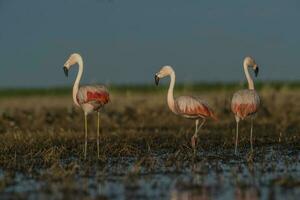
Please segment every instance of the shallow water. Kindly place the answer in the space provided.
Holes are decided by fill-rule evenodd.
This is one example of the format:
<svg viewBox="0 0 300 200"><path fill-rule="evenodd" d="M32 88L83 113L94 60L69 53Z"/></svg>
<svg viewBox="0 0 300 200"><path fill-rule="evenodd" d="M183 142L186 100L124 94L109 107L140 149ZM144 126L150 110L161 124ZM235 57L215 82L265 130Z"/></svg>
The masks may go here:
<svg viewBox="0 0 300 200"><path fill-rule="evenodd" d="M37 176L33 176L17 173L11 183L3 188L0 197L2 199L8 199L12 197L22 197L30 199L52 198L53 199L80 199L87 196L93 199L170 199L178 200L183 199L287 199L297 199L300 195L300 153L296 150L289 150L273 146L273 147L256 149L253 160L246 152L241 152L239 156L231 156L234 152L220 150L212 152L199 153L198 157L193 164L185 161L179 161L187 164L180 165L177 168L176 165L167 166L164 164L169 154L165 153L151 155L154 164L150 167L137 165L137 159L124 157L120 158L111 158L102 170L92 170L85 174L78 172L74 177L63 180L44 179ZM4 173L2 170L0 179L4 179Z"/></svg>

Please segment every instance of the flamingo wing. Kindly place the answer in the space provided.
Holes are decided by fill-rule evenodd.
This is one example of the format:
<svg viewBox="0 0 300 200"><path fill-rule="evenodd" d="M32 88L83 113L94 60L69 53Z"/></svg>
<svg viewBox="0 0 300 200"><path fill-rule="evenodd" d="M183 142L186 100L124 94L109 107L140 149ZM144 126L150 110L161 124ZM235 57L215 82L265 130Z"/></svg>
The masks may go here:
<svg viewBox="0 0 300 200"><path fill-rule="evenodd" d="M180 96L182 97L178 97L175 101L175 106L177 113L189 118L195 118L202 117L207 118L205 117L210 117L216 120L217 120L217 118L214 113L213 111L206 102L197 98L190 96Z"/></svg>
<svg viewBox="0 0 300 200"><path fill-rule="evenodd" d="M258 94L255 90L251 90L247 89L248 90L241 90L235 93L233 96L231 104L231 109L234 114L239 117L243 119L250 115L255 114L258 110L260 103L260 99Z"/></svg>
<svg viewBox="0 0 300 200"><path fill-rule="evenodd" d="M109 95L108 91L106 87L101 85L89 85L87 86L83 86L79 88L77 95L77 100L79 104L84 104L88 103L92 105L95 109L96 110L102 107L110 101Z"/></svg>

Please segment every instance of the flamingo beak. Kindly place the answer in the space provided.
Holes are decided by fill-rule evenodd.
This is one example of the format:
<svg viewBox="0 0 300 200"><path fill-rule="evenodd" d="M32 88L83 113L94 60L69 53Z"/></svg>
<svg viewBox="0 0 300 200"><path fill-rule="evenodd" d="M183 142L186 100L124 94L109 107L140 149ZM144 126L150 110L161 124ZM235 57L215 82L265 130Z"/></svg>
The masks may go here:
<svg viewBox="0 0 300 200"><path fill-rule="evenodd" d="M63 68L65 76L68 77L68 68L64 66Z"/></svg>
<svg viewBox="0 0 300 200"><path fill-rule="evenodd" d="M258 66L254 69L255 75L255 77L257 77L259 72L259 67Z"/></svg>
<svg viewBox="0 0 300 200"><path fill-rule="evenodd" d="M155 84L158 86L160 78L156 75L155 76Z"/></svg>

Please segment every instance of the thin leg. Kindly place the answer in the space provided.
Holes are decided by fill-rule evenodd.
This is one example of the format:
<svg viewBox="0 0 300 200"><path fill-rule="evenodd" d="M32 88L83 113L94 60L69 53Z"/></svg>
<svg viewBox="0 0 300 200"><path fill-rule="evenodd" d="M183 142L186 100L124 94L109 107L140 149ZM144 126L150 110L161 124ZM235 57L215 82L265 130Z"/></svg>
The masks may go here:
<svg viewBox="0 0 300 200"><path fill-rule="evenodd" d="M202 123L198 126L197 131L197 138L198 136L199 130L202 129L203 125L205 124L206 120L204 117ZM198 141L198 140L197 139L197 141Z"/></svg>
<svg viewBox="0 0 300 200"><path fill-rule="evenodd" d="M100 151L99 142L100 138L99 140L100 134L100 112L96 113L98 114L97 127L97 150L98 160L100 156Z"/></svg>
<svg viewBox="0 0 300 200"><path fill-rule="evenodd" d="M236 134L235 147L235 155L237 155L237 151L238 141L239 127L239 120L236 120Z"/></svg>
<svg viewBox="0 0 300 200"><path fill-rule="evenodd" d="M191 141L193 149L194 149L194 153L196 151L196 147L198 139L198 133L199 131L203 126L206 120L205 118L204 118L201 124L198 126L199 122L199 119L196 120L195 125L195 132L192 138L192 141Z"/></svg>
<svg viewBox="0 0 300 200"><path fill-rule="evenodd" d="M84 158L86 161L87 149L87 130L88 132L87 123L87 116L85 113L85 143L84 154Z"/></svg>
<svg viewBox="0 0 300 200"><path fill-rule="evenodd" d="M198 127L199 121L198 118L195 122L195 131L194 136L197 137Z"/></svg>
<svg viewBox="0 0 300 200"><path fill-rule="evenodd" d="M253 118L251 118L251 126L250 137L251 151L253 154Z"/></svg>
<svg viewBox="0 0 300 200"><path fill-rule="evenodd" d="M206 119L204 117L202 122L198 128L197 132L200 130L206 121Z"/></svg>
<svg viewBox="0 0 300 200"><path fill-rule="evenodd" d="M195 132L191 139L191 145L194 151L194 155L196 153L196 149L197 139L198 125L199 121L198 118L195 122Z"/></svg>

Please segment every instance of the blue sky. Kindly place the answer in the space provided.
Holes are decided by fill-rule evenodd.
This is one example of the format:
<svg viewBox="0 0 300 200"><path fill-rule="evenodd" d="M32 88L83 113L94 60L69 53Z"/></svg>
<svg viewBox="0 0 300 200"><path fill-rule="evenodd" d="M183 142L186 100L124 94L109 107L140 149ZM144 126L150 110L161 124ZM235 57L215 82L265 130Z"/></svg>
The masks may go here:
<svg viewBox="0 0 300 200"><path fill-rule="evenodd" d="M0 87L42 87L71 85L78 69L73 68L70 78L66 79L61 68L71 52L80 52L84 59L85 66L84 77L81 83L115 83L119 84L152 83L154 74L161 66L166 64L174 66L178 81L188 83L205 81L210 82L244 81L242 65L243 56L250 55L254 56L261 68L258 81L275 80L299 80L300 68L299 64L300 44L300 1L294 0L285 1L277 0L246 1L236 0L221 1L207 0L162 0L53 0L49 1L33 0L0 0Z"/></svg>

